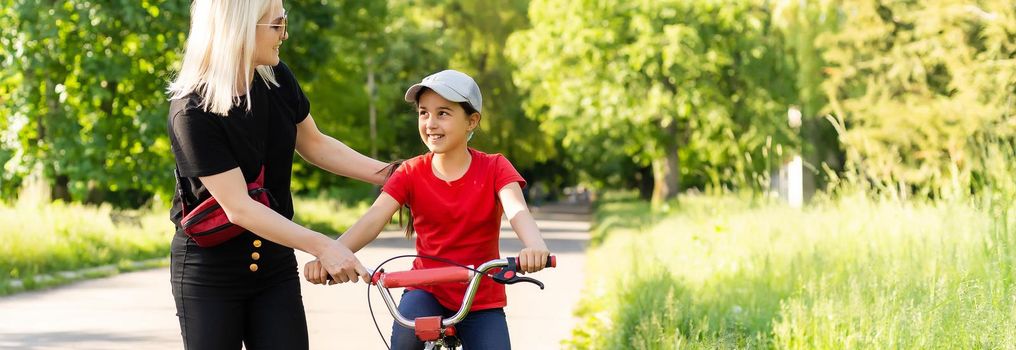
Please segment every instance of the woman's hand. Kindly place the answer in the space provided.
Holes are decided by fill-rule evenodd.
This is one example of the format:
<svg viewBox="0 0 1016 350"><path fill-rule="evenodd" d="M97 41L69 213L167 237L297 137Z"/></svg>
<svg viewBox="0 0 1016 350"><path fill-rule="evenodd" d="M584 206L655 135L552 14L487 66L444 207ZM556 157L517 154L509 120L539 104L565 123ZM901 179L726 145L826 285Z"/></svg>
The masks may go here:
<svg viewBox="0 0 1016 350"><path fill-rule="evenodd" d="M318 274L314 276L309 275L309 282L313 278L312 282L316 281L321 282L321 278L330 275L334 283L356 282L358 278L363 280L365 283L369 281L369 275L365 268L350 250L346 246L339 242L334 240L330 240L327 247L321 250L320 254L317 258L318 263L325 271L324 276L317 270L313 271L307 270L308 273L313 272Z"/></svg>
<svg viewBox="0 0 1016 350"><path fill-rule="evenodd" d="M327 269L321 254L318 259L307 263L304 272L306 279L310 282L317 284L326 284L329 273L337 278L333 278L333 283L340 283L352 280L355 281L357 275L361 276L366 283L370 281L369 275L366 270L354 256L352 251L358 251L370 242L374 240L401 205L387 193L382 192L366 214L355 223L336 241L330 241L341 247L336 252L338 258L337 267L339 271ZM341 274L345 274L346 279L342 280Z"/></svg>
<svg viewBox="0 0 1016 350"><path fill-rule="evenodd" d="M523 273L537 272L545 268L547 259L550 255L549 249L545 246L535 247L525 248L520 251L518 259L519 265Z"/></svg>

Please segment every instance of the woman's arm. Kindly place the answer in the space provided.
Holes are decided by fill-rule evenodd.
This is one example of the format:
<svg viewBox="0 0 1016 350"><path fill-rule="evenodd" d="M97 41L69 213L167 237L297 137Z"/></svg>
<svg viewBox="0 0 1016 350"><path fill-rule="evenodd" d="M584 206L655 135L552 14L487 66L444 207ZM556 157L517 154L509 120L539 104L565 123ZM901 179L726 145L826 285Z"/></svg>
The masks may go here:
<svg viewBox="0 0 1016 350"><path fill-rule="evenodd" d="M321 234L296 224L269 208L253 199L248 195L244 177L238 167L225 172L210 176L199 177L203 184L222 207L230 222L245 228L270 241L307 252L317 257L335 280L344 281L356 280L359 275L366 283L369 276L362 265L347 247Z"/></svg>
<svg viewBox="0 0 1016 350"><path fill-rule="evenodd" d="M357 252L376 238L390 220L395 212L400 208L401 204L388 194L384 192L382 192L364 216L351 226L339 239L342 244L353 252ZM326 284L327 272L322 269L320 264L317 260L306 263L304 271L305 277L309 282L317 284Z"/></svg>
<svg viewBox="0 0 1016 350"><path fill-rule="evenodd" d="M306 160L312 164L335 174L352 178L379 185L384 183L386 174L380 172L387 164L363 155L337 140L321 132L314 121L312 116L309 116L297 125L296 151Z"/></svg>
<svg viewBox="0 0 1016 350"><path fill-rule="evenodd" d="M500 189L498 195L510 224L525 247L519 254L519 264L524 272L534 272L542 270L550 253L536 223L525 202L519 183L513 182Z"/></svg>

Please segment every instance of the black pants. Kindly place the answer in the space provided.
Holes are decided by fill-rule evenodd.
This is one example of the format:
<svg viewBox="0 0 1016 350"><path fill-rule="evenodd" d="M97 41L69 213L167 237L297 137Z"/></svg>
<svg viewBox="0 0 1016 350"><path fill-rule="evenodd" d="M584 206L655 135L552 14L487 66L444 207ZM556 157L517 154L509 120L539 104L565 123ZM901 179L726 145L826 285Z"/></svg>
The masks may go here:
<svg viewBox="0 0 1016 350"><path fill-rule="evenodd" d="M183 234L178 234L173 238L171 260L171 282L185 348L193 350L206 349L241 349L241 342L248 350L271 349L305 349L309 348L307 326L300 288L300 283L295 256L292 249L268 241L248 232L215 247L201 248Z"/></svg>

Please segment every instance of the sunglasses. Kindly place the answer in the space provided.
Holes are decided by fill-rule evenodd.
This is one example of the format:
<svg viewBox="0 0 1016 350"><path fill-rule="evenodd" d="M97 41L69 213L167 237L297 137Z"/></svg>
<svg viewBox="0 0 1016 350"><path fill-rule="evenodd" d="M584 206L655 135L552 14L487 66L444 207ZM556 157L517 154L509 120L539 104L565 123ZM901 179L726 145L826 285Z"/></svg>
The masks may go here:
<svg viewBox="0 0 1016 350"><path fill-rule="evenodd" d="M276 24L267 24L259 23L255 25L259 26L266 26L271 27L277 32L281 34L288 34L288 14L284 13L282 17L280 18L280 22Z"/></svg>

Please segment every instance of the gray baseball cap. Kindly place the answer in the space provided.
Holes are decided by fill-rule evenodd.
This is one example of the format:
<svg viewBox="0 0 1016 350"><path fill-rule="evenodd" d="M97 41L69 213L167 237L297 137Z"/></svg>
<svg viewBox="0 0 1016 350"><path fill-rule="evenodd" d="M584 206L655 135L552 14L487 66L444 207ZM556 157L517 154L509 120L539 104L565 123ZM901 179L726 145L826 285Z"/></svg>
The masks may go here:
<svg viewBox="0 0 1016 350"><path fill-rule="evenodd" d="M413 85L406 92L405 97L405 101L410 102L416 102L417 94L425 87L433 90L441 96L446 99L453 102L468 102L477 112L481 112L482 106L482 98L479 87L471 77L461 72L454 70L445 70L426 77L419 83Z"/></svg>

